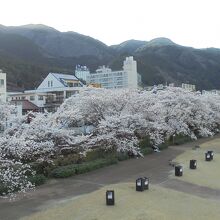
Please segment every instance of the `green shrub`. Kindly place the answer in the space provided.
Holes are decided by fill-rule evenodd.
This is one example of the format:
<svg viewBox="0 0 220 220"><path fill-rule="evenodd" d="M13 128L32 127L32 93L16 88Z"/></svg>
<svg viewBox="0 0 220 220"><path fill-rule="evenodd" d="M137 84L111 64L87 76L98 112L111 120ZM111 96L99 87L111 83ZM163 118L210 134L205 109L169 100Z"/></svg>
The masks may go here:
<svg viewBox="0 0 220 220"><path fill-rule="evenodd" d="M28 180L33 184L36 186L37 186L41 185L45 183L47 179L44 175L40 174L39 174L32 176L28 177Z"/></svg>
<svg viewBox="0 0 220 220"><path fill-rule="evenodd" d="M153 150L152 148L143 148L142 150L141 148L141 153L144 155L150 154L154 151Z"/></svg>
<svg viewBox="0 0 220 220"><path fill-rule="evenodd" d="M87 152L85 159L85 162L93 161L98 159L103 158L115 157L116 153L117 152L113 149L107 150L108 151L101 149L97 149Z"/></svg>
<svg viewBox="0 0 220 220"><path fill-rule="evenodd" d="M140 141L139 143L140 151L143 155L151 154L153 151L152 147L154 146L150 143L150 138L151 137L147 136L141 140Z"/></svg>
<svg viewBox="0 0 220 220"><path fill-rule="evenodd" d="M56 166L52 164L47 162L48 161L45 161L41 162L34 162L30 164L32 169L37 172L35 173L38 174L42 174L46 176L48 176L48 174L49 174L51 170L53 170Z"/></svg>
<svg viewBox="0 0 220 220"><path fill-rule="evenodd" d="M0 184L0 195L2 196L8 193L8 187L6 185Z"/></svg>
<svg viewBox="0 0 220 220"><path fill-rule="evenodd" d="M187 136L184 136L179 134L174 137L174 140L172 135L168 140L165 140L165 142L157 146L161 150L168 148L169 145L173 145L173 144L177 145L186 143L187 142L191 141L191 138ZM139 146L142 154L146 155L152 153L153 151L152 147L154 146L150 143L150 139L149 136L147 136L139 142Z"/></svg>
<svg viewBox="0 0 220 220"><path fill-rule="evenodd" d="M191 137L182 135L181 134L175 135L174 139L172 135L169 139L169 142L171 145L175 144L173 145L178 145L186 143L192 141Z"/></svg>
<svg viewBox="0 0 220 220"><path fill-rule="evenodd" d="M141 140L140 139L139 145L140 149L150 148L154 147L153 146L150 141L150 137L148 136L146 136L146 137Z"/></svg>
<svg viewBox="0 0 220 220"><path fill-rule="evenodd" d="M117 158L113 157L109 157L111 158L99 159L90 162L86 162L81 164L76 164L65 166L59 167L55 169L51 172L51 176L57 178L64 178L76 175L76 174L80 174L92 171L109 165L114 164L118 162Z"/></svg>
<svg viewBox="0 0 220 220"><path fill-rule="evenodd" d="M168 140L163 143L159 145L158 146L159 149L162 150L168 148L169 144L169 141Z"/></svg>
<svg viewBox="0 0 220 220"><path fill-rule="evenodd" d="M117 157L118 161L123 161L129 159L128 153L126 152L124 153L118 153Z"/></svg>
<svg viewBox="0 0 220 220"><path fill-rule="evenodd" d="M109 157L111 158L99 159L89 162L82 164L76 165L76 174L80 174L88 172L94 170L107 166L112 164L116 164L118 162L117 158L113 157Z"/></svg>
<svg viewBox="0 0 220 220"><path fill-rule="evenodd" d="M51 171L50 176L57 178L66 178L72 176L76 174L76 166L75 164L73 165L64 166L56 168L55 169Z"/></svg>
<svg viewBox="0 0 220 220"><path fill-rule="evenodd" d="M85 159L85 161L92 161L102 157L103 155L102 156L103 153L99 150L94 150L87 152Z"/></svg>
<svg viewBox="0 0 220 220"><path fill-rule="evenodd" d="M70 154L63 156L63 155L53 160L55 165L58 166L64 166L77 163L77 162L79 159L79 155L75 154Z"/></svg>

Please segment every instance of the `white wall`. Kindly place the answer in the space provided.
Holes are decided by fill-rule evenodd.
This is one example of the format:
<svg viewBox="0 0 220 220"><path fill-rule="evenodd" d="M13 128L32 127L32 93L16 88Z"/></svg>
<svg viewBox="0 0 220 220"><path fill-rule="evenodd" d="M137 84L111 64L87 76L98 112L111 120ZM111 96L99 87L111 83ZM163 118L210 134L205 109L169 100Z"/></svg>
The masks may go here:
<svg viewBox="0 0 220 220"><path fill-rule="evenodd" d="M91 73L87 70L75 70L75 76L79 79L84 79L82 80L87 81L87 78L90 74Z"/></svg>
<svg viewBox="0 0 220 220"><path fill-rule="evenodd" d="M52 75L54 74L49 73L48 75L39 86L37 89L44 89L51 88L62 87L66 87L54 76ZM52 82L52 87L51 84L50 82L50 86L48 86L48 81L51 82Z"/></svg>
<svg viewBox="0 0 220 220"><path fill-rule="evenodd" d="M25 94L26 100L28 100L33 103L39 107L44 107L44 106L46 102L46 94L35 93L33 94ZM43 100L39 100L39 96L43 97ZM31 101L31 96L34 97L34 101L33 98Z"/></svg>
<svg viewBox="0 0 220 220"><path fill-rule="evenodd" d="M109 89L118 88L138 88L138 83L141 84L141 77L142 76L138 77L137 68L137 62L133 59L132 55L131 57L126 57L126 59L124 62L123 66L123 70L119 71L111 71L111 69L104 66L96 70L96 73L91 73L88 77L88 82L91 83L100 83L101 87Z"/></svg>
<svg viewBox="0 0 220 220"><path fill-rule="evenodd" d="M45 93L41 93L35 92L35 90L32 91L34 92L29 93L31 92L26 91L23 93L9 93L8 96L8 100L9 102L13 100L15 101L28 100L33 103L39 107L43 108L46 102L46 98L47 94ZM43 100L39 100L39 96L43 97Z"/></svg>
<svg viewBox="0 0 220 220"><path fill-rule="evenodd" d="M131 55L130 57L126 57L126 60L124 62L123 68L126 73L127 73L128 77L128 88L138 88L138 78L137 67L137 63L133 58Z"/></svg>
<svg viewBox="0 0 220 220"><path fill-rule="evenodd" d="M0 100L4 102L6 102L6 84L7 86L6 77L6 73L4 73L0 72ZM1 83L3 79L3 86Z"/></svg>

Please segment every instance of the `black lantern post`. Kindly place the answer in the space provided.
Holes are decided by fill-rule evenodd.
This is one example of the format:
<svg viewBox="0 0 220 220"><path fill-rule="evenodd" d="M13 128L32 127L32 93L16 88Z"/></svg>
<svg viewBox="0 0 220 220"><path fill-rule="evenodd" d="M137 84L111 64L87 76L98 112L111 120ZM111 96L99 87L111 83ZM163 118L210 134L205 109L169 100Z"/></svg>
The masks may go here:
<svg viewBox="0 0 220 220"><path fill-rule="evenodd" d="M214 154L214 152L210 150L211 151L208 151L206 152L210 154L210 159L213 160Z"/></svg>
<svg viewBox="0 0 220 220"><path fill-rule="evenodd" d="M114 190L107 190L106 193L106 205L114 205L115 203L115 199Z"/></svg>
<svg viewBox="0 0 220 220"><path fill-rule="evenodd" d="M175 176L182 176L183 174L183 167L179 165L177 166L175 166Z"/></svg>
<svg viewBox="0 0 220 220"><path fill-rule="evenodd" d="M136 179L136 191L144 191L144 179L143 178L140 178Z"/></svg>
<svg viewBox="0 0 220 220"><path fill-rule="evenodd" d="M197 161L195 160L190 160L190 169L196 169L197 167Z"/></svg>
<svg viewBox="0 0 220 220"><path fill-rule="evenodd" d="M145 177L143 178L144 186L144 190L148 190L149 188L149 178Z"/></svg>
<svg viewBox="0 0 220 220"><path fill-rule="evenodd" d="M205 154L205 160L207 161L211 161L211 156L207 151Z"/></svg>

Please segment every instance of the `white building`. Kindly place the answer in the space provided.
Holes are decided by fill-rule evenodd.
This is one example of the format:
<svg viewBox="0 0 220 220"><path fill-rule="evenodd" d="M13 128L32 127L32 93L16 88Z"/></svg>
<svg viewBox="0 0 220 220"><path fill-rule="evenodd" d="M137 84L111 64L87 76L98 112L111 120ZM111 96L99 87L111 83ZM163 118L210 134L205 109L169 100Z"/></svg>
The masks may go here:
<svg viewBox="0 0 220 220"><path fill-rule="evenodd" d="M7 84L6 83L6 73L2 73L4 72L1 70L0 71L0 101L6 102L7 91L6 88Z"/></svg>
<svg viewBox="0 0 220 220"><path fill-rule="evenodd" d="M75 76L79 79L81 79L85 81L85 82L87 81L87 77L91 74L90 73L89 69L85 66L83 66L77 65L75 69Z"/></svg>
<svg viewBox="0 0 220 220"><path fill-rule="evenodd" d="M48 75L42 82L37 89L33 90L27 90L21 93L22 92L14 93L9 93L8 96L9 96L8 101L16 102L21 101L27 101L31 102L38 107L41 112L45 109L49 111L56 111L59 106L64 102L64 100L77 93L82 89L83 85L83 83L73 75L64 74L56 73L49 73Z"/></svg>
<svg viewBox="0 0 220 220"><path fill-rule="evenodd" d="M202 90L202 94L211 94L220 95L220 90Z"/></svg>
<svg viewBox="0 0 220 220"><path fill-rule="evenodd" d="M99 84L104 88L110 89L119 88L138 88L141 83L141 78L140 74L137 73L137 63L133 58L131 55L130 57L126 57L126 59L123 64L123 70L116 71L112 71L110 68L103 66L96 70L96 73L91 73L91 74L87 76L87 83L90 84L94 83Z"/></svg>
<svg viewBox="0 0 220 220"><path fill-rule="evenodd" d="M38 107L39 111L43 111L46 101L47 93L46 93L37 92L37 90L30 91L26 90L28 91L20 92L8 92L8 101L16 104L17 106L19 102L20 103L27 103L24 101L28 101L32 103Z"/></svg>
<svg viewBox="0 0 220 220"><path fill-rule="evenodd" d="M196 91L196 86L192 84L188 84L182 83L182 88L190 91Z"/></svg>

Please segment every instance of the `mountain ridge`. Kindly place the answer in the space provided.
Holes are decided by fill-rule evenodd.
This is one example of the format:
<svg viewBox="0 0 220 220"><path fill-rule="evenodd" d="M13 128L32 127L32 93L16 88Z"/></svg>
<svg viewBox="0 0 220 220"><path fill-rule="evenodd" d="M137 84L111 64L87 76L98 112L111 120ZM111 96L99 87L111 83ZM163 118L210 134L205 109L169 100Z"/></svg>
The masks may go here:
<svg viewBox="0 0 220 220"><path fill-rule="evenodd" d="M108 46L102 42L89 36L70 31L66 32L61 32L51 27L40 24L30 24L21 26L12 26L8 27L0 24L0 67L8 73L8 77L9 83L15 84L20 87L29 88L33 88L47 75L49 71L58 71L66 73L73 73L75 65L79 64L88 66L92 72L100 65L108 65L113 69L121 69L123 60L127 56L134 56L138 64L138 71L142 76L144 85L151 85L168 82L181 83L189 83L196 84L197 88L202 89L220 89L220 81L218 80L220 72L220 49L216 48L207 48L197 49L190 47L185 47L177 44L167 38L158 38L147 41L142 41L133 39L125 41L119 44Z"/></svg>

